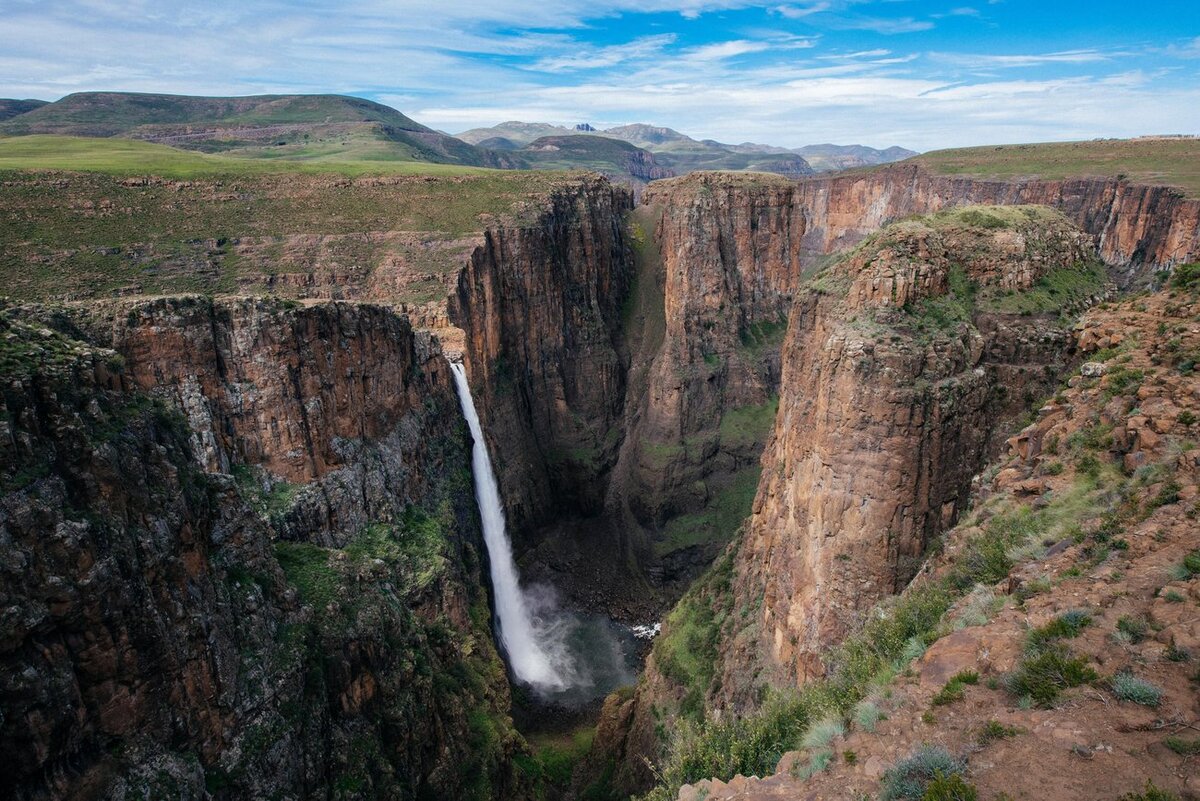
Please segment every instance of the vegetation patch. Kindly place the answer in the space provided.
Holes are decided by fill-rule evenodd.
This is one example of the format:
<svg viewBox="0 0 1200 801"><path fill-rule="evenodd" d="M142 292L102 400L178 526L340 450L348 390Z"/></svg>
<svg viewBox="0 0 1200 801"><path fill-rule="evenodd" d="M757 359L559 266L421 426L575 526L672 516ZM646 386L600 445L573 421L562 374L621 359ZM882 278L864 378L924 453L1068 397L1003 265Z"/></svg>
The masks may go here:
<svg viewBox="0 0 1200 801"><path fill-rule="evenodd" d="M979 684L979 673L974 670L963 670L952 677L932 699L932 704L936 706L949 704L963 699L966 686Z"/></svg>
<svg viewBox="0 0 1200 801"><path fill-rule="evenodd" d="M950 777L959 776L966 770L965 762L954 757L941 746L922 746L911 756L899 762L887 771L881 779L882 790L881 797L882 801L899 801L903 799L911 801L921 801L933 782L945 783ZM939 796L945 798L951 796Z"/></svg>
<svg viewBox="0 0 1200 801"><path fill-rule="evenodd" d="M1121 700L1156 708L1161 702L1163 694L1161 688L1147 681L1125 672L1116 674L1110 681L1110 686L1114 696Z"/></svg>

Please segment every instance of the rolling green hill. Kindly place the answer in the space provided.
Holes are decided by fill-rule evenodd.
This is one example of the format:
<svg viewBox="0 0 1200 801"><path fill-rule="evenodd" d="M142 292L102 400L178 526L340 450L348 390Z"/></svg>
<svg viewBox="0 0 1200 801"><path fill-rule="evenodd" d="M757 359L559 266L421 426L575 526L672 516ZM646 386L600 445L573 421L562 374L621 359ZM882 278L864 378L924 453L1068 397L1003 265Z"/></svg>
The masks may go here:
<svg viewBox="0 0 1200 801"><path fill-rule="evenodd" d="M255 159L312 160L418 161L492 167L521 167L510 158L471 145L419 124L390 107L359 98L335 95L270 95L247 97L200 97L110 92L77 93L0 123L0 137L38 134L139 139L183 149Z"/></svg>

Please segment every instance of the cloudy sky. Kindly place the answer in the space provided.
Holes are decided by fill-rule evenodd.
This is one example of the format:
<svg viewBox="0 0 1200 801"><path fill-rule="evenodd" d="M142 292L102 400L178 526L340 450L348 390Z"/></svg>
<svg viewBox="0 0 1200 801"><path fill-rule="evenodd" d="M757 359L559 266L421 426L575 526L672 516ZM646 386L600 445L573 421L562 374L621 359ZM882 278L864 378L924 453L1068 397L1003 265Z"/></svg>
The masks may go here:
<svg viewBox="0 0 1200 801"><path fill-rule="evenodd" d="M604 126L638 121L669 126L697 137L793 146L828 141L926 149L959 145L1167 133L1200 133L1200 3L1195 0L943 0L802 0L764 3L747 0L221 0L0 0L0 96L54 99L79 90L116 90L220 95L293 92L333 92L359 95L391 104L423 123L451 132L513 119Z"/></svg>

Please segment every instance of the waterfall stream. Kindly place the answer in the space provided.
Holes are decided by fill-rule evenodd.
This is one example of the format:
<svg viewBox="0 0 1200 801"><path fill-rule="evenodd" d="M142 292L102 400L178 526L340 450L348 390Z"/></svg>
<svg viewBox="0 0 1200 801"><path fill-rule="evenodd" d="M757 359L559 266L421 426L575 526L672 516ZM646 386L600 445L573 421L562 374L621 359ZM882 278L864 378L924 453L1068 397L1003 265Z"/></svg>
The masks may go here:
<svg viewBox="0 0 1200 801"><path fill-rule="evenodd" d="M555 637L535 620L529 600L520 588L496 480L463 364L451 363L459 399L473 439L472 463L475 489L489 561L500 639L507 654L513 671L518 679L539 689L552 692L564 689L569 685L569 656L551 651L561 644L561 637Z"/></svg>

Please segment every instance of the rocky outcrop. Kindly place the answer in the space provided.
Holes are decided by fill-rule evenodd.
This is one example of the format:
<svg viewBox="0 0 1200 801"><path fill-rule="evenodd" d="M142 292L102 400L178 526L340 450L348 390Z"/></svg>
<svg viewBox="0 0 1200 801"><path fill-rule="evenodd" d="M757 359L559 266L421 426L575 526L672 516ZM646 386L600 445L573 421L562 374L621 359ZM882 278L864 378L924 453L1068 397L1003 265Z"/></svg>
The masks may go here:
<svg viewBox="0 0 1200 801"><path fill-rule="evenodd" d="M438 445L460 433L447 363L428 334L413 331L408 321L383 307L348 303L333 303L304 307L277 300L183 298L122 304L94 326L126 360L128 379L140 390L169 399L186 414L195 449L207 471L229 473L234 466L261 468L263 488L296 489L295 501L283 516L284 529L301 540L325 536L325 544L339 544L372 521L399 513L408 499L424 497L448 467Z"/></svg>
<svg viewBox="0 0 1200 801"><path fill-rule="evenodd" d="M404 321L381 309L346 307L292 309L276 304L155 301L99 331L76 328L67 313L34 307L3 309L3 405L0 421L0 731L0 796L17 799L76 797L144 798L347 797L523 797L527 791L510 758L523 747L509 723L507 681L491 640L466 442L452 388L434 378L449 369L433 350L424 353ZM305 492L324 494L326 511L344 509L329 484L339 476L370 524L356 530L334 513L305 526L296 523ZM356 388L372 380L398 394L391 418ZM255 342L283 364L231 364L240 343ZM290 466L313 479L293 497L269 471ZM211 469L224 458L236 472L253 458L264 486ZM137 329L171 323L156 349ZM321 442L332 442L337 461L323 456ZM378 437L355 443L355 426ZM314 393L299 402L288 386ZM274 417L255 398L272 398ZM140 387L158 372L153 393ZM356 371L364 365L379 371L369 378ZM128 355L106 348L114 337ZM325 381L304 380L320 367Z"/></svg>
<svg viewBox="0 0 1200 801"><path fill-rule="evenodd" d="M1122 277L1126 284L1143 278L1145 271L1186 262L1200 257L1200 200L1187 198L1178 190L1169 187L1136 185L1120 179L1086 178L1051 180L1004 181L935 175L917 164L901 164L857 174L802 180L798 185L796 201L805 216L804 264L817 264L823 256L854 245L888 222L913 214L925 214L951 207L976 204L1037 204L1057 209L1097 240L1099 253L1108 264L1123 266Z"/></svg>

